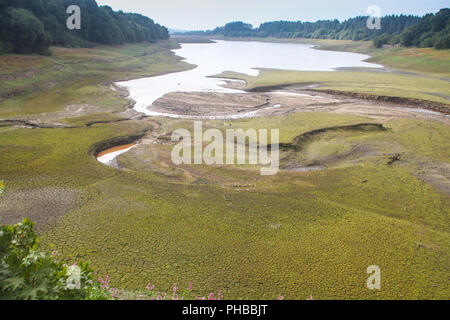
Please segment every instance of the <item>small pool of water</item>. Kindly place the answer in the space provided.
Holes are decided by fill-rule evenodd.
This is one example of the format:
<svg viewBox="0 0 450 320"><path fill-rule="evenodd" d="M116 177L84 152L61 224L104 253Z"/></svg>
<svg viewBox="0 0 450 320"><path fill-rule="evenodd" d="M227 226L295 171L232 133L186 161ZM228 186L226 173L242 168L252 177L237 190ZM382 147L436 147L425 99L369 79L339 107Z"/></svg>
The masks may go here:
<svg viewBox="0 0 450 320"><path fill-rule="evenodd" d="M97 155L97 160L102 163L106 165L111 165L111 162L117 157L122 154L127 152L133 148L138 144L135 143L130 143L132 144L128 144L114 147L103 151Z"/></svg>

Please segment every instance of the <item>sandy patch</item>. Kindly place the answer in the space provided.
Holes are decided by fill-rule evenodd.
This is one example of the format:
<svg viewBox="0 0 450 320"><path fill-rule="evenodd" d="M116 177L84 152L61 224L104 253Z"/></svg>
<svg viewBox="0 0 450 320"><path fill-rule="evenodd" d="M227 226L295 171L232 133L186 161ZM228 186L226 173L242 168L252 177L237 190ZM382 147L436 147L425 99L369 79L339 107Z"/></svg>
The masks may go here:
<svg viewBox="0 0 450 320"><path fill-rule="evenodd" d="M226 118L244 118L280 115L297 112L328 112L364 116L382 122L400 118L410 118L439 121L450 125L450 117L444 114L407 105L337 96L329 94L307 91L279 90L274 92L262 93L244 93L240 94L196 92L192 93L177 92L167 94L156 101L151 108L152 111L181 118Z"/></svg>

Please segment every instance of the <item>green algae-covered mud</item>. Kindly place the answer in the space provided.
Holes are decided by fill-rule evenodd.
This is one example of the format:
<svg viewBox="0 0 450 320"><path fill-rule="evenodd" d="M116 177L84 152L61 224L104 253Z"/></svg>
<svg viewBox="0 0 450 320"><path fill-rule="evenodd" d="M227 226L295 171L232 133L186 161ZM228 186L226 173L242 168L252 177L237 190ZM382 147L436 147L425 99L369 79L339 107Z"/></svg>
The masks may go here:
<svg viewBox="0 0 450 320"><path fill-rule="evenodd" d="M110 82L192 69L169 51L177 43L161 42L156 44L86 49L55 49L52 57L24 56L2 56L0 94L0 177L7 187L0 201L0 216L3 223L15 223L26 216L36 222L45 250L56 250L66 262L87 261L101 274L109 274L115 287L133 292L143 291L149 281L163 291L175 283L186 286L191 281L198 295L222 289L226 299L274 299L280 295L288 299L305 299L311 295L316 299L450 299L448 273L450 245L450 133L449 120L445 113L417 112L428 106L413 103L414 99L437 103L444 108L448 105L448 64L443 64L438 76L433 63L424 63L409 74L356 71L339 71L331 73L265 70L257 77L227 74L247 81L247 89L281 86L278 90L308 95L271 94L253 90L252 101L269 100L270 105L281 104L279 108L264 110L254 118L230 120L204 120L204 129L280 129L280 172L273 176L261 176L258 166L206 165L175 165L171 160L171 133L178 128L193 129L193 120L143 116L132 110L124 92L112 89ZM111 147L128 144L140 140L138 145L117 158L115 169L96 161L97 153ZM405 70L407 51L393 52L378 52L375 58L389 60L393 69ZM399 103L332 94L325 89L410 99ZM381 290L367 289L367 267L378 265L381 271ZM449 51L440 51L437 57L431 50L426 58L438 61ZM305 85L322 84L315 92Z"/></svg>

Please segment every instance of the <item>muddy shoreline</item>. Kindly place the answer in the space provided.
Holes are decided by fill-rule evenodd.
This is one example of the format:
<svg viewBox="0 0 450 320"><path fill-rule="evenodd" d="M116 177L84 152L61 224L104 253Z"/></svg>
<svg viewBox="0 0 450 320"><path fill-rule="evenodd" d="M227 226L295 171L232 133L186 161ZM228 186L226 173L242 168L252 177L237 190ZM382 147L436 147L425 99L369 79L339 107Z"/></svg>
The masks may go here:
<svg viewBox="0 0 450 320"><path fill-rule="evenodd" d="M322 92L334 95L343 96L359 99L367 100L371 101L388 102L393 104L404 105L408 105L408 107L415 107L450 115L450 105L445 104L426 100L407 98L375 95L365 94L333 90L329 90L326 89L322 90L312 90L318 92Z"/></svg>
<svg viewBox="0 0 450 320"><path fill-rule="evenodd" d="M305 93L326 94L337 96L341 96L370 101L386 102L399 105L408 105L408 107L415 107L450 115L450 104L447 104L426 100L390 96L386 96L366 94L326 89L315 90L312 88L306 90L303 82L301 88ZM247 92L267 93L272 91L281 90L288 90L291 88L295 88L301 84L293 84L291 85L285 85L269 86L257 87L247 90Z"/></svg>
<svg viewBox="0 0 450 320"><path fill-rule="evenodd" d="M157 114L174 118L216 120L225 119L239 119L241 115L252 110L254 114L244 116L241 118L255 117L266 114L257 114L258 110L278 104L266 98L269 95L275 95L279 91L284 94L303 95L313 97L329 98L332 100L351 99L353 103L359 100L361 103L372 103L376 106L381 105L400 109L411 108L427 110L449 116L450 114L450 106L442 103L425 100L390 96L384 96L332 90L324 89L320 89L312 83L306 86L303 82L300 86L295 84L259 87L250 89L246 89L240 84L238 89L243 90L243 93L183 92L175 92L169 93L154 102L150 109ZM150 116L135 110L136 101L131 98L128 89L113 83L112 86L121 96L129 101L127 108L133 111L134 117L141 119L155 116L154 114ZM247 103L252 99L256 100L258 94L267 101L259 101L259 103ZM236 84L230 81L241 79L229 79L225 87L235 88ZM237 100L233 97L243 100L230 107L230 100ZM315 103L323 103L326 101L312 101Z"/></svg>
<svg viewBox="0 0 450 320"><path fill-rule="evenodd" d="M143 119L156 116L164 116L179 119L204 120L232 120L250 118L262 116L273 116L298 112L323 112L346 113L364 116L383 121L401 117L438 120L450 124L450 108L443 104L420 100L395 97L385 97L328 90L315 90L311 87L299 87L293 86L281 86L265 87L266 91L250 90L243 93L177 92L167 94L158 100L150 107L154 115L148 116L133 109L134 113ZM130 106L136 103L131 99ZM123 87L122 92L127 91Z"/></svg>

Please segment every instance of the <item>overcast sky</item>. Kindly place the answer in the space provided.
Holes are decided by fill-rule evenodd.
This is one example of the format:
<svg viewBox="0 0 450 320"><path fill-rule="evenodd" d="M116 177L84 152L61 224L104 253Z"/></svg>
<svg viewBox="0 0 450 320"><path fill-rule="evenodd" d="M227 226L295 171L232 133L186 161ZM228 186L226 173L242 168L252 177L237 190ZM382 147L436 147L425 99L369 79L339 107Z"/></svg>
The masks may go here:
<svg viewBox="0 0 450 320"><path fill-rule="evenodd" d="M437 12L440 8L450 7L450 0L97 0L98 5L110 5L113 9L128 12L141 13L170 28L190 30L197 30L210 29L234 21L242 21L250 23L257 27L262 22L278 20L307 21L315 21L321 19L337 19L342 20L360 15L366 15L367 8L372 5L376 5L380 7L382 15L403 13L421 15L431 12Z"/></svg>

